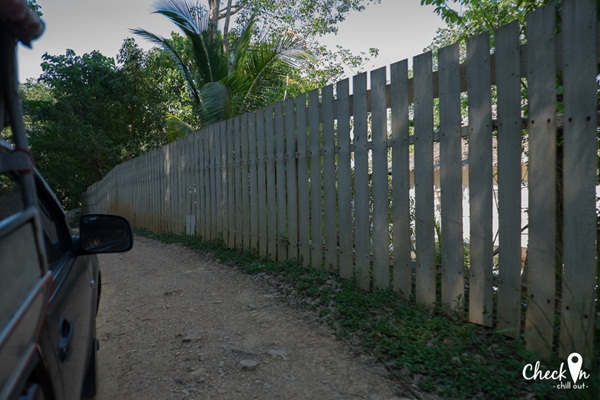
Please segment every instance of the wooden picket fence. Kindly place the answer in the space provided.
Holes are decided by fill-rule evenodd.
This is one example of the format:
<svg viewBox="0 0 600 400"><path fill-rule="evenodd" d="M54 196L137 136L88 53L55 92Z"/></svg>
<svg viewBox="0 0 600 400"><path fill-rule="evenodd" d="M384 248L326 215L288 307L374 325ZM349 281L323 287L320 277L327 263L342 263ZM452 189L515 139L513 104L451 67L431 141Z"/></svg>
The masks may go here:
<svg viewBox="0 0 600 400"><path fill-rule="evenodd" d="M529 349L548 355L558 347L562 358L577 350L588 366L593 355L597 272L597 216L598 100L596 80L598 53L595 0L565 0L559 35L556 31L555 10L552 5L528 14L525 46L517 21L495 31L495 50L491 55L489 34L481 34L466 41L466 62L460 63L459 43L438 51L436 72L431 51L413 58L413 78L409 78L408 60L370 72L217 124L119 166L86 191L84 203L88 212L112 212L127 216L134 226L158 232L186 233L207 240L221 240L229 247L251 251L274 260L297 259L301 264L325 268L357 283L362 289L392 288L420 304L432 305L438 302L449 310L463 311L470 322L498 328L512 337L523 335ZM524 261L521 247L521 193L528 189L528 245ZM498 195L498 243L494 243L492 212L494 187ZM434 175L439 172L442 212L436 214L434 203ZM469 226L463 226L463 187L469 187ZM468 183L462 182L464 165L468 163ZM524 159L528 168L525 181L520 173ZM562 96L557 98L557 79L562 80ZM467 102L468 115L461 115L461 102ZM561 161L562 177L557 175L556 161Z"/></svg>

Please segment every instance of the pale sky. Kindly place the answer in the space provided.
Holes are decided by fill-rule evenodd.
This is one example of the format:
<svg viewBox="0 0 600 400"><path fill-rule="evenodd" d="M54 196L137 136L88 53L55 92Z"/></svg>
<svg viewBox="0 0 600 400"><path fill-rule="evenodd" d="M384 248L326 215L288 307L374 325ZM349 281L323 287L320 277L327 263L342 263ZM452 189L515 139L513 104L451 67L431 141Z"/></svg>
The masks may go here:
<svg viewBox="0 0 600 400"><path fill-rule="evenodd" d="M79 56L96 50L109 57L116 57L124 39L132 36L130 29L140 27L157 34L168 36L172 30L177 29L167 18L160 15L151 14L155 0L38 0L44 14L42 18L46 24L46 30L42 37L33 43L33 50L20 46L19 53L19 80L23 82L28 78L37 78L41 73L41 56L46 52L52 55L65 54L66 49L73 49ZM368 6L364 11L351 13L339 26L339 34L322 37L319 41L333 49L338 44L355 52L368 52L369 48L374 47L380 49L380 54L373 64L374 68L387 65L422 53L423 49L430 44L438 27L444 26L442 20L432 12L434 8L420 5L420 0L382 0L381 4ZM148 50L153 45L139 37L135 37L137 44Z"/></svg>

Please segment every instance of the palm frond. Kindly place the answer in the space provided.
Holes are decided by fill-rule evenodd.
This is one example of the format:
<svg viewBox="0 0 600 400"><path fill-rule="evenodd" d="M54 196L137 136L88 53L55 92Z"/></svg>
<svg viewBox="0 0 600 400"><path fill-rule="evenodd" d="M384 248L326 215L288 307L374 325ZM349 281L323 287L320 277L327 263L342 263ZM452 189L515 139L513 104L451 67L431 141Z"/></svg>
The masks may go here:
<svg viewBox="0 0 600 400"><path fill-rule="evenodd" d="M130 30L135 34L147 39L163 48L167 53L173 59L188 85L188 88L194 100L198 103L200 100L199 94L194 83L193 77L187 65L176 50L171 44L170 41L159 35L154 34L143 29L138 28Z"/></svg>
<svg viewBox="0 0 600 400"><path fill-rule="evenodd" d="M234 111L232 108L232 99L228 87L222 82L210 82L203 86L200 91L201 95L201 120L203 125L206 125L226 119L234 115Z"/></svg>
<svg viewBox="0 0 600 400"><path fill-rule="evenodd" d="M188 32L198 34L208 29L208 18L206 18L206 13L202 13L198 6L194 6L185 0L158 0L155 5L155 9L154 13L160 14L165 16L174 22L182 31L186 33Z"/></svg>
<svg viewBox="0 0 600 400"><path fill-rule="evenodd" d="M231 53L230 57L232 66L232 70L236 70L238 68L240 60L243 60L246 56L247 52L250 47L255 24L256 19L253 14L246 24L242 29L240 35L234 43Z"/></svg>
<svg viewBox="0 0 600 400"><path fill-rule="evenodd" d="M191 126L174 114L170 113L167 113L166 118L166 132L169 143L173 142L190 134L194 132L194 130Z"/></svg>
<svg viewBox="0 0 600 400"><path fill-rule="evenodd" d="M281 78L284 74L278 69L279 61L291 67L296 68L300 67L302 60L314 61L314 57L302 48L302 42L298 40L291 34L281 35L275 42L260 42L253 45L248 51L244 61L244 65L236 71L239 74L234 79L243 81L244 103L248 104L252 98L256 98L257 93L265 91L268 87L260 84L271 82L273 78ZM240 72L245 76L239 76Z"/></svg>

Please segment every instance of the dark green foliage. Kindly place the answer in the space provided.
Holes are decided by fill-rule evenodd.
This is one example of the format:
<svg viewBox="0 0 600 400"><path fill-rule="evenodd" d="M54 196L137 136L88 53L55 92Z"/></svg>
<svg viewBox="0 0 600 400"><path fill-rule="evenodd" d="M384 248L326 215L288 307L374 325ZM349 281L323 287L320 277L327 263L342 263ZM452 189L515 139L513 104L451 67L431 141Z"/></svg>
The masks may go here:
<svg viewBox="0 0 600 400"><path fill-rule="evenodd" d="M247 111L261 108L280 99L271 95L282 92L278 89L285 85L285 73L289 67L297 68L300 60L313 58L302 48L303 42L292 33L288 33L270 37L258 35L254 16L250 17L236 35L231 37L227 47L221 32L212 32L209 28L208 14L200 7L185 0L161 0L156 4L155 12L169 18L184 35L183 47L172 39L167 39L143 29L133 29L134 33L143 37L160 46L173 60L187 84L201 127L241 114Z"/></svg>
<svg viewBox="0 0 600 400"><path fill-rule="evenodd" d="M64 206L69 209L79 207L82 194L88 186L99 180L117 164L166 143L165 114L171 110L179 110L180 118L190 120L189 103L184 84L180 79L169 57L157 49L145 52L138 47L132 39L126 39L117 58L118 62L95 51L81 56L69 49L64 55L44 55L42 64L43 74L36 80L30 80L21 86L25 118L36 165L55 190Z"/></svg>

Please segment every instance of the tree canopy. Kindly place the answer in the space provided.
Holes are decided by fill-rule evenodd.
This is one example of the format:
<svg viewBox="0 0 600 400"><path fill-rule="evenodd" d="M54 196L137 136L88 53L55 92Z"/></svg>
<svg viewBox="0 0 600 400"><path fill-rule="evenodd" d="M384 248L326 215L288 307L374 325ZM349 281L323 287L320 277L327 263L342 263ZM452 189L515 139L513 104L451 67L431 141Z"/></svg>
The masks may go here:
<svg viewBox="0 0 600 400"><path fill-rule="evenodd" d="M64 55L44 55L42 66L43 72L39 79L28 81L21 86L26 122L35 162L67 208L78 207L81 194L91 184L100 179L116 165L143 152L159 147L167 142L165 116L167 112L177 113L182 120L193 121L191 107L185 86L170 58L157 49L145 52L131 39L126 39L116 60L95 51L81 56L68 49Z"/></svg>
<svg viewBox="0 0 600 400"><path fill-rule="evenodd" d="M266 106L272 99L270 94L277 93L279 87L285 85L285 73L288 67L298 68L300 60L313 59L304 49L302 40L290 33L283 34L276 37L261 37L256 40L255 18L251 17L235 37L231 38L229 46L226 46L224 36L219 32L211 32L208 13L196 4L183 0L163 0L158 2L155 12L169 18L186 36L183 44L172 39L167 39L142 29L135 29L133 32L161 46L174 61L188 85L190 95L194 101L201 125L205 125L237 115L246 111Z"/></svg>

